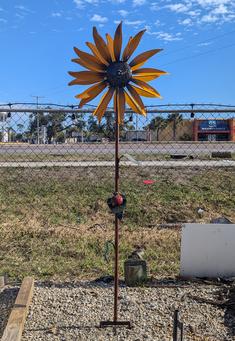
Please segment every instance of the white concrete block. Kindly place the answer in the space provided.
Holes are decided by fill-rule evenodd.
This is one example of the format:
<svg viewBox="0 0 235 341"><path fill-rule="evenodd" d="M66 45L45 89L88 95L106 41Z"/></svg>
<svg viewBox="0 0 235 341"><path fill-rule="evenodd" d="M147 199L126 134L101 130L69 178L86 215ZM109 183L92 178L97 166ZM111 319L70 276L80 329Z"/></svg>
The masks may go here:
<svg viewBox="0 0 235 341"><path fill-rule="evenodd" d="M181 257L180 272L181 276L198 277L235 277L235 224L185 224L182 229L181 252Z"/></svg>

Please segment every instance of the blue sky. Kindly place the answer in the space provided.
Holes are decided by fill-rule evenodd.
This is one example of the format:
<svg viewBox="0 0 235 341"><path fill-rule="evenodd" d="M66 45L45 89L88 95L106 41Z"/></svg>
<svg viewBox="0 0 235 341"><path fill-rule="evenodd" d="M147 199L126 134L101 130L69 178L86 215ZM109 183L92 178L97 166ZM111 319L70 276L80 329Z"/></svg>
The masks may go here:
<svg viewBox="0 0 235 341"><path fill-rule="evenodd" d="M86 41L92 41L92 26L96 25L102 36L107 32L113 33L119 21L123 19L123 29L125 42L132 35L144 28L148 29L136 52L137 54L153 48L164 48L163 52L153 57L146 65L166 70L171 74L150 83L156 87L164 99L146 99L145 104L188 103L212 103L235 104L235 87L234 83L235 75L235 0L183 0L175 1L167 0L163 1L137 0L33 0L0 0L0 78L1 82L0 91L0 102L19 101L33 101L32 95L44 96L43 102L68 103L76 103L75 94L82 91L83 87L68 87L67 83L72 79L66 72L79 70L79 66L70 61L74 56L73 45L87 52Z"/></svg>

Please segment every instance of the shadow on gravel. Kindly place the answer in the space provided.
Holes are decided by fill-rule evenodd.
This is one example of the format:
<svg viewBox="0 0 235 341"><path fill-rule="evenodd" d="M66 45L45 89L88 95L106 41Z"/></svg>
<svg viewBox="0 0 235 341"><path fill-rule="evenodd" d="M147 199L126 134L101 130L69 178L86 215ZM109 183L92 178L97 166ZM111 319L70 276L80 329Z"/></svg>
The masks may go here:
<svg viewBox="0 0 235 341"><path fill-rule="evenodd" d="M56 334L61 330L65 331L72 330L90 330L99 328L99 326L97 325L71 325L73 326L65 325L57 325L56 327L44 328L35 328L29 329L28 327L27 331L42 331L47 332L50 334Z"/></svg>
<svg viewBox="0 0 235 341"><path fill-rule="evenodd" d="M228 334L232 337L234 337L235 335L235 285L234 285L228 290L227 295L227 300L225 306L224 323L228 330Z"/></svg>
<svg viewBox="0 0 235 341"><path fill-rule="evenodd" d="M19 288L7 288L0 292L0 339L2 335L12 308L14 304L15 300L19 290Z"/></svg>
<svg viewBox="0 0 235 341"><path fill-rule="evenodd" d="M182 279L178 278L167 277L158 279L153 278L149 278L146 282L136 286L137 287L153 288L160 287L165 288L163 287L170 288L184 288L189 287L193 284L194 285L216 285L221 286L221 283L213 280L194 278L187 280ZM35 286L43 288L57 288L61 289L66 288L88 288L97 287L108 288L112 288L114 284L113 276L106 275L108 276L103 276L93 280L76 281L56 282L51 281L39 282L35 283ZM119 280L119 287L126 287L124 280Z"/></svg>
<svg viewBox="0 0 235 341"><path fill-rule="evenodd" d="M109 282L103 281L99 281L93 280L91 281L88 280L84 281L77 281L71 282L73 281L63 282L52 282L54 281L39 282L35 283L35 286L41 288L56 288L61 289L68 288L66 289L73 288L91 288L95 286L96 287L112 287L113 285L113 281L107 281ZM120 281L120 285L124 284L124 282Z"/></svg>

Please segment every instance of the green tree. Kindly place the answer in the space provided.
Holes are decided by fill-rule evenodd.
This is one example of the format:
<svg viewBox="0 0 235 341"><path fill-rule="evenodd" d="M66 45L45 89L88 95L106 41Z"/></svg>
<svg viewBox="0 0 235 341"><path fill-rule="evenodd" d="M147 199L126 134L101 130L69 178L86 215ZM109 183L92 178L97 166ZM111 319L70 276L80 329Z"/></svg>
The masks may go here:
<svg viewBox="0 0 235 341"><path fill-rule="evenodd" d="M169 121L167 122L172 122L173 137L173 141L175 141L176 140L177 126L180 122L182 122L183 119L182 114L178 113L171 113L173 114L169 114L167 120Z"/></svg>
<svg viewBox="0 0 235 341"><path fill-rule="evenodd" d="M20 123L18 123L17 126L17 132L15 137L17 141L23 141L24 139L23 128L24 130L24 125Z"/></svg>
<svg viewBox="0 0 235 341"><path fill-rule="evenodd" d="M18 133L22 133L24 128L24 125L20 123L17 124L17 130L20 132Z"/></svg>
<svg viewBox="0 0 235 341"><path fill-rule="evenodd" d="M64 130L64 126L63 124L65 120L66 114L62 112L57 112L55 113L41 113L34 115L31 116L29 126L29 133L30 131L32 137L37 135L37 125L39 122L39 127L45 126L47 129L47 135L48 143L51 144L53 139L57 142L61 142L62 138L62 136L60 133Z"/></svg>
<svg viewBox="0 0 235 341"><path fill-rule="evenodd" d="M104 137L105 124L101 123L100 124L94 116L90 115L88 119L87 126L89 134L90 135L94 134L99 135L103 135Z"/></svg>
<svg viewBox="0 0 235 341"><path fill-rule="evenodd" d="M167 120L163 118L160 116L155 116L157 117L153 118L147 126L145 126L145 129L148 129L156 132L156 139L158 142L159 138L159 134L160 130L164 129L167 125Z"/></svg>

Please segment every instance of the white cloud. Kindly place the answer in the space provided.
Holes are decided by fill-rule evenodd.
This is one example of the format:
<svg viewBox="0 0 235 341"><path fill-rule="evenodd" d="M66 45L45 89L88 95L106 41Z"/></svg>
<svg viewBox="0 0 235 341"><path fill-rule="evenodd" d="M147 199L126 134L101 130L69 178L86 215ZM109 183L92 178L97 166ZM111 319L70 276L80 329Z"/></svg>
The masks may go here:
<svg viewBox="0 0 235 341"><path fill-rule="evenodd" d="M192 24L192 19L191 18L187 18L183 20L179 20L179 24L187 26L191 26Z"/></svg>
<svg viewBox="0 0 235 341"><path fill-rule="evenodd" d="M29 13L33 13L33 11L32 11L28 8L22 5L15 5L15 7L14 5L15 9L22 11L20 12Z"/></svg>
<svg viewBox="0 0 235 341"><path fill-rule="evenodd" d="M63 15L59 12L52 12L51 16L54 17L60 17Z"/></svg>
<svg viewBox="0 0 235 341"><path fill-rule="evenodd" d="M128 11L124 10L119 10L118 12L122 17L126 17L129 13Z"/></svg>
<svg viewBox="0 0 235 341"><path fill-rule="evenodd" d="M138 27L140 25L145 23L145 20L136 20L132 21L128 20L125 20L122 22L126 25L134 26ZM120 22L120 20L114 20L114 21L115 24L119 24Z"/></svg>
<svg viewBox="0 0 235 341"><path fill-rule="evenodd" d="M228 9L227 8L224 4L221 4L213 10L213 13L216 14L226 14L228 13Z"/></svg>
<svg viewBox="0 0 235 341"><path fill-rule="evenodd" d="M138 26L146 22L144 21L146 20L138 20L132 21L126 20L125 19L124 24L129 25Z"/></svg>
<svg viewBox="0 0 235 341"><path fill-rule="evenodd" d="M204 43L199 43L198 45L199 47L203 47L208 46L212 44L212 42L202 42Z"/></svg>
<svg viewBox="0 0 235 341"><path fill-rule="evenodd" d="M78 8L83 8L84 4L83 0L73 0L73 1Z"/></svg>
<svg viewBox="0 0 235 341"><path fill-rule="evenodd" d="M203 7L210 6L218 6L222 4L228 4L233 2L233 0L196 0L197 3Z"/></svg>
<svg viewBox="0 0 235 341"><path fill-rule="evenodd" d="M150 10L154 11L158 11L158 10L162 9L162 8L159 3L155 2L153 2L152 4L151 2Z"/></svg>
<svg viewBox="0 0 235 341"><path fill-rule="evenodd" d="M102 17L102 16L98 14L94 14L90 20L91 21L95 22L104 23L108 21L108 18L106 17Z"/></svg>
<svg viewBox="0 0 235 341"><path fill-rule="evenodd" d="M161 21L157 19L154 24L156 26L161 26L162 25Z"/></svg>
<svg viewBox="0 0 235 341"><path fill-rule="evenodd" d="M175 34L174 34L167 32L159 31L155 32L147 31L148 34L156 36L158 39L169 42L172 41L178 41L182 40L181 33L179 32Z"/></svg>
<svg viewBox="0 0 235 341"><path fill-rule="evenodd" d="M26 7L22 5L15 5L15 8L21 10L26 10L27 11Z"/></svg>
<svg viewBox="0 0 235 341"><path fill-rule="evenodd" d="M82 9L83 8L84 8L86 4L88 4L97 5L99 1L100 0L73 0L73 1L77 7L78 8Z"/></svg>
<svg viewBox="0 0 235 341"><path fill-rule="evenodd" d="M106 1L98 0L73 0L73 1L77 7L78 8L83 9L86 5L87 4L98 5L98 4L103 2L103 3ZM127 1L125 0L107 0L110 2L114 4L121 4Z"/></svg>
<svg viewBox="0 0 235 341"><path fill-rule="evenodd" d="M20 19L24 19L25 17L25 15L17 13L16 12L15 16Z"/></svg>
<svg viewBox="0 0 235 341"><path fill-rule="evenodd" d="M181 3L176 3L178 4L174 4L166 5L165 8L167 8L174 12L179 13L183 13L188 11L191 6L191 4L185 5L187 4Z"/></svg>
<svg viewBox="0 0 235 341"><path fill-rule="evenodd" d="M206 15L202 16L201 20L199 21L206 23L213 23L219 20L220 19L216 16L211 14Z"/></svg>
<svg viewBox="0 0 235 341"><path fill-rule="evenodd" d="M201 11L199 10L194 10L187 12L188 15L192 17L196 17L200 15Z"/></svg>
<svg viewBox="0 0 235 341"><path fill-rule="evenodd" d="M133 4L134 7L141 6L145 4L146 4L147 1L145 0L133 0L132 4Z"/></svg>
<svg viewBox="0 0 235 341"><path fill-rule="evenodd" d="M171 0L166 0L163 2L165 6L161 6L161 3L157 2L152 3L151 10L158 10L167 9L178 14L182 14L186 17L178 19L178 23L182 25L189 25L207 23L214 24L212 23L217 23L221 24L227 21L233 21L234 19L233 15L235 15L235 0L182 0L175 3Z"/></svg>

